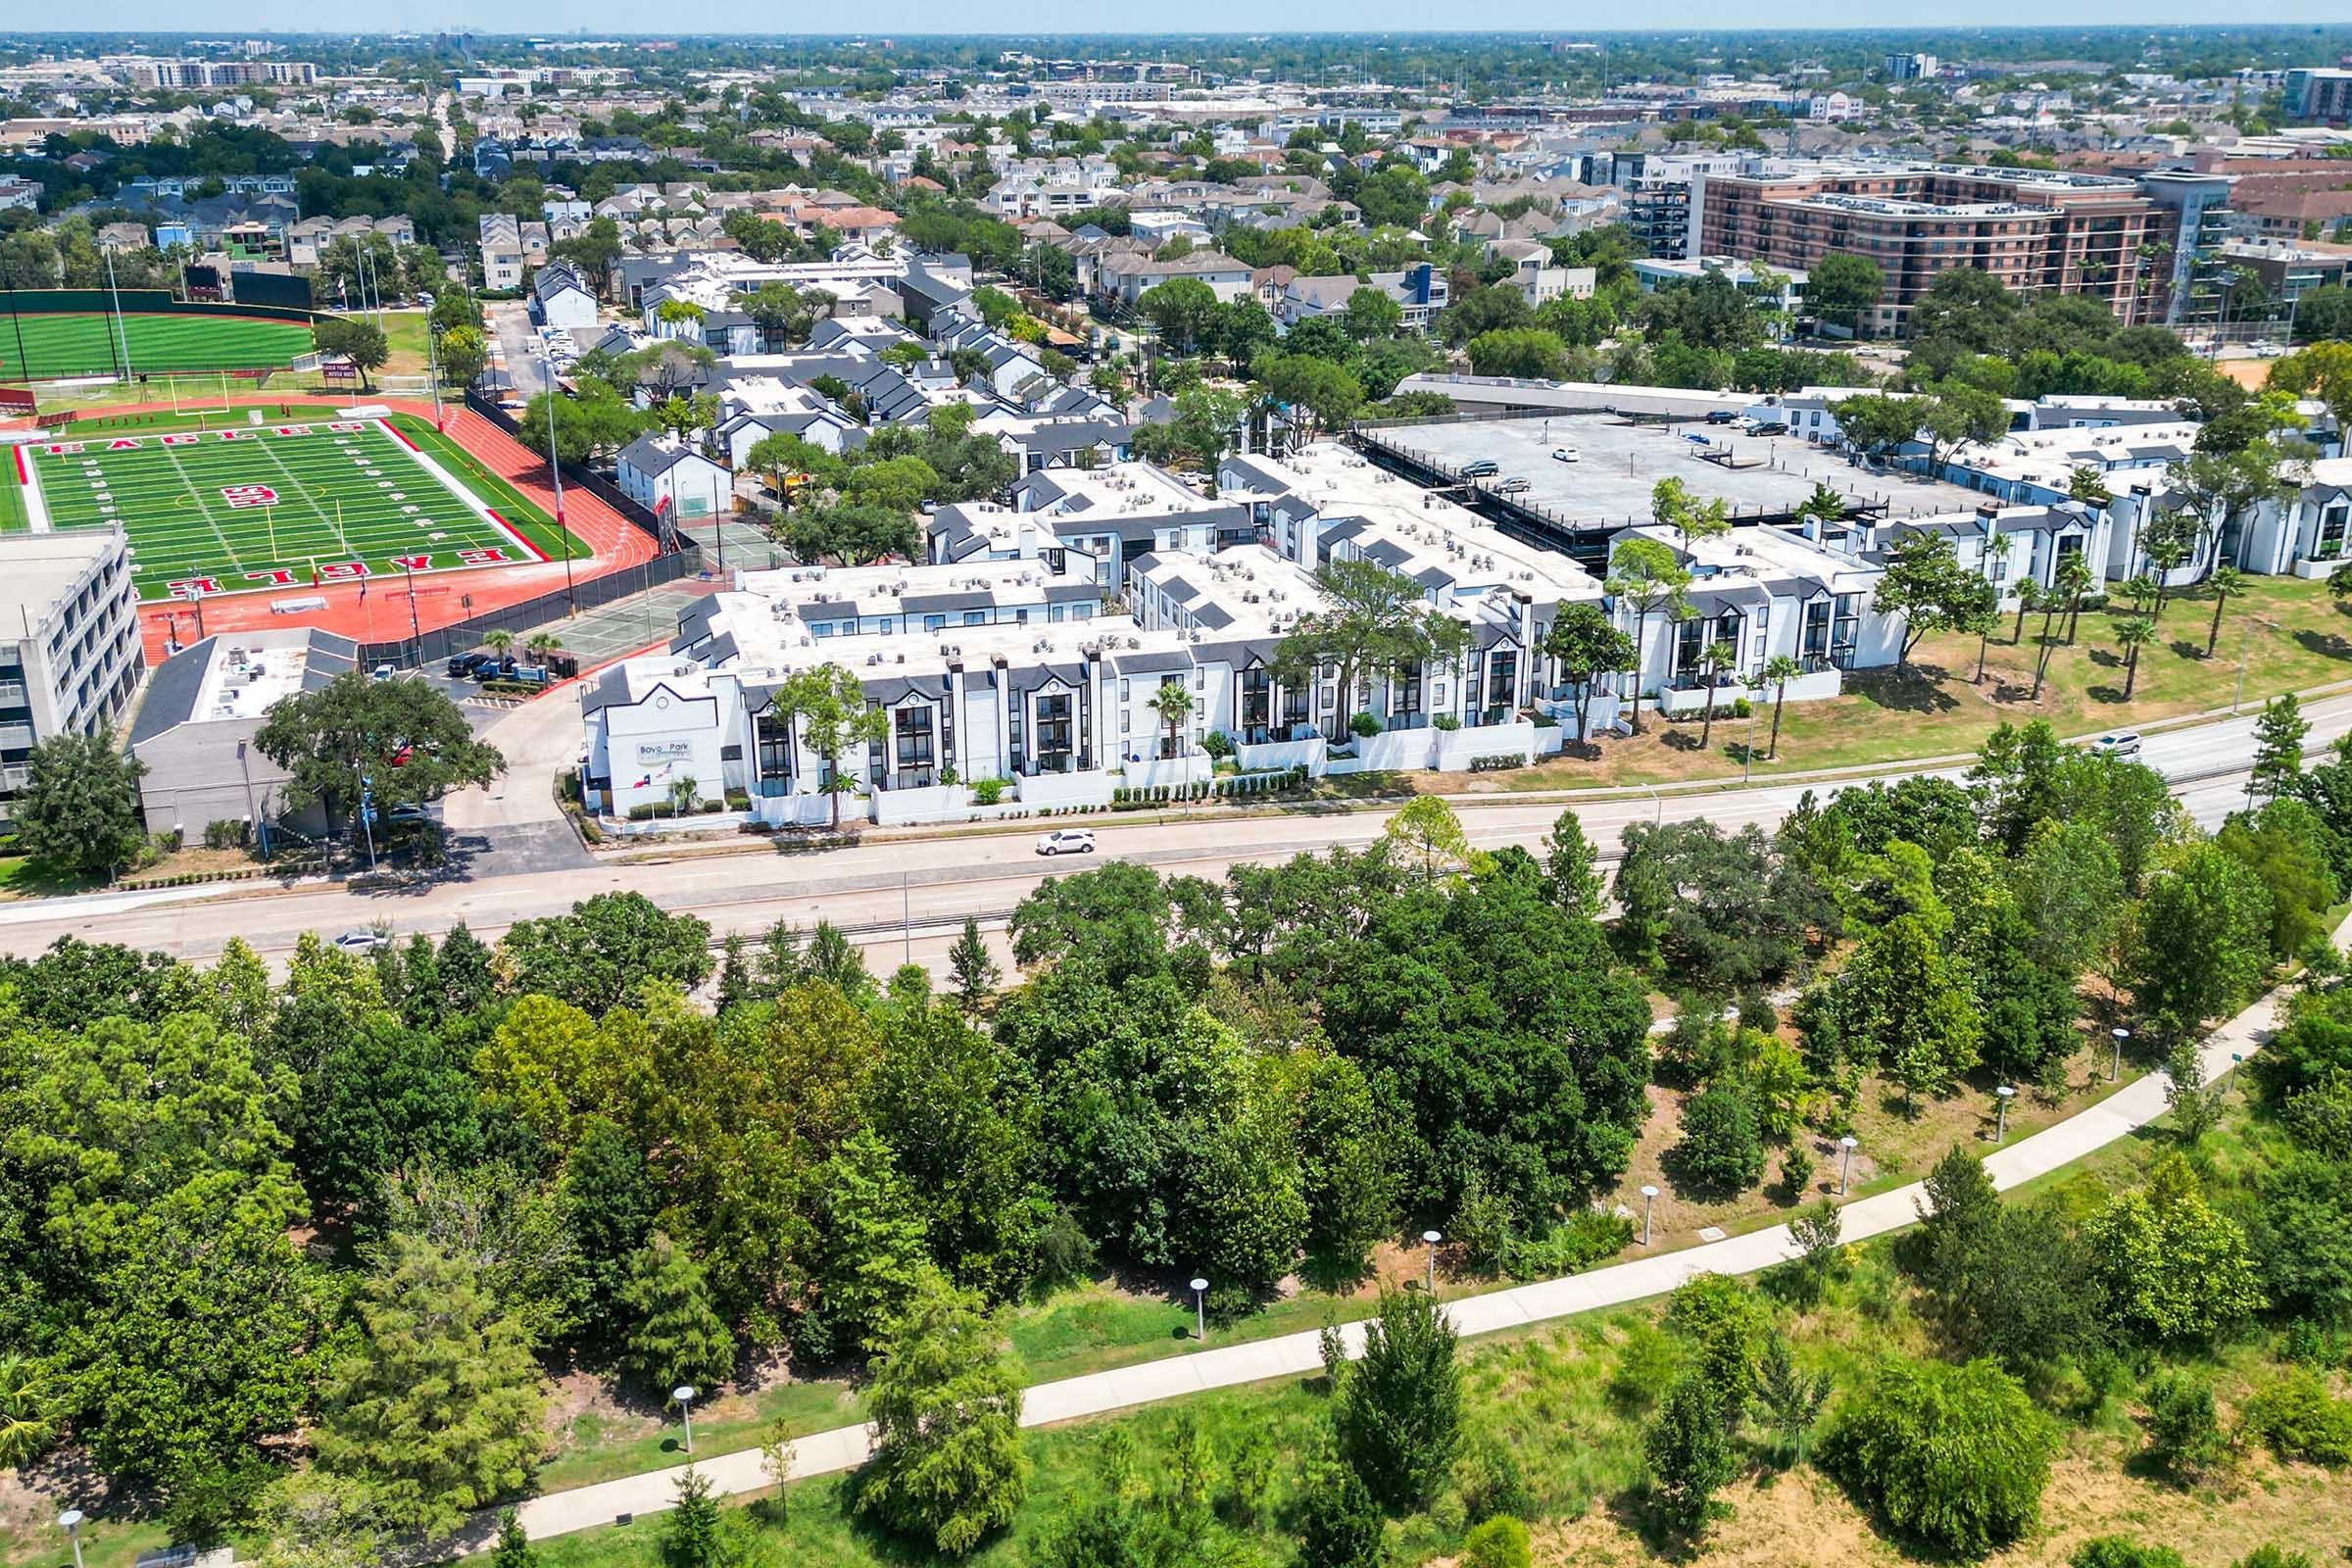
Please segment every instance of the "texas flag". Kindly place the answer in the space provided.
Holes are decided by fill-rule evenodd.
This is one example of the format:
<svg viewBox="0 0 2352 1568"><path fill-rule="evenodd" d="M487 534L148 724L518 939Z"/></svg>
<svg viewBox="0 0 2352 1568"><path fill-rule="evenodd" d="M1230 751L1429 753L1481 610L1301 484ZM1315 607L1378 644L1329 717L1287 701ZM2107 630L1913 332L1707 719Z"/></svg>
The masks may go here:
<svg viewBox="0 0 2352 1568"><path fill-rule="evenodd" d="M651 787L657 780L667 778L672 770L672 764L665 764L660 768L649 772L637 780L630 787L634 789L643 789Z"/></svg>

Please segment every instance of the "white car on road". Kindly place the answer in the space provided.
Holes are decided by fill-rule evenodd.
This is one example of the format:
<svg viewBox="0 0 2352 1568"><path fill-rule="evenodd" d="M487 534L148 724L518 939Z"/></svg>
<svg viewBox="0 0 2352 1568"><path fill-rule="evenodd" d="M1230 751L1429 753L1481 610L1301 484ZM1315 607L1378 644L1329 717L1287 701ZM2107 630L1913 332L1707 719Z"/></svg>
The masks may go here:
<svg viewBox="0 0 2352 1568"><path fill-rule="evenodd" d="M1042 834L1037 843L1037 853L1046 856L1056 856L1066 854L1093 854L1097 849L1094 831L1086 829L1062 829Z"/></svg>
<svg viewBox="0 0 2352 1568"><path fill-rule="evenodd" d="M2135 732L2125 731L2103 735L2092 743L2091 751L2096 755L2129 760L2138 759L2141 751L2141 737Z"/></svg>

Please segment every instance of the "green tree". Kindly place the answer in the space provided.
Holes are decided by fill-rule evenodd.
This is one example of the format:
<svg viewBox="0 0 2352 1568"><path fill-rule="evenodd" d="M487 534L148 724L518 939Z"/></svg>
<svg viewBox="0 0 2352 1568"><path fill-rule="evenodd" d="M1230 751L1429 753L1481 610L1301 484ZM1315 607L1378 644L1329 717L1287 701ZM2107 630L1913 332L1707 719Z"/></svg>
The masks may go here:
<svg viewBox="0 0 2352 1568"><path fill-rule="evenodd" d="M794 672L776 692L770 704L777 715L795 727L797 744L817 756L824 764L823 781L832 797L832 828L839 830L843 781L839 770L842 760L887 738L888 714L866 703L860 678L841 665L828 663Z"/></svg>
<svg viewBox="0 0 2352 1568"><path fill-rule="evenodd" d="M678 1476L671 1507L662 1519L660 1547L662 1568L748 1568L757 1558L742 1515L723 1512L707 1477L691 1461Z"/></svg>
<svg viewBox="0 0 2352 1568"><path fill-rule="evenodd" d="M1470 339L1466 351L1475 375L1544 380L1564 379L1570 366L1566 347L1555 333L1539 327L1521 326L1494 329Z"/></svg>
<svg viewBox="0 0 2352 1568"><path fill-rule="evenodd" d="M542 1396L538 1371L519 1326L500 1313L468 1270L429 1244L399 1236L388 1245L385 1263L364 1286L357 1306L361 1337L328 1379L314 1443L321 1468L373 1486L387 1527L428 1538L454 1528L466 1513L521 1489L540 1456Z"/></svg>
<svg viewBox="0 0 2352 1568"><path fill-rule="evenodd" d="M956 1291L943 1277L927 1272L877 1359L865 1396L876 1430L871 1456L858 1478L856 1510L947 1555L963 1556L1010 1521L1026 1493L1030 1466L1018 1435L1021 1378L1018 1368L1002 1350L1002 1336L975 1297Z"/></svg>
<svg viewBox="0 0 2352 1568"><path fill-rule="evenodd" d="M2221 1428L2210 1384L2187 1373L2168 1372L2159 1375L2147 1389L2146 1454L2150 1462L2178 1485L2190 1482L2214 1470L2228 1454L2228 1440Z"/></svg>
<svg viewBox="0 0 2352 1568"><path fill-rule="evenodd" d="M500 1512L498 1536L490 1557L491 1568L537 1568L538 1555L514 1509L507 1508Z"/></svg>
<svg viewBox="0 0 2352 1568"><path fill-rule="evenodd" d="M1322 607L1301 613L1277 646L1271 664L1285 687L1314 688L1322 665L1336 668L1337 717L1343 724L1355 708L1358 682L1368 671L1457 659L1468 644L1467 628L1459 621L1435 612L1418 583L1366 558L1327 559L1313 574L1324 599Z"/></svg>
<svg viewBox="0 0 2352 1568"><path fill-rule="evenodd" d="M1721 1083L1695 1096L1684 1106L1680 1139L1670 1153L1677 1172L1695 1186L1721 1195L1742 1192L1761 1181L1767 1157L1752 1100L1742 1087Z"/></svg>
<svg viewBox="0 0 2352 1568"><path fill-rule="evenodd" d="M1179 354L1190 354L1200 345L1215 321L1220 303L1209 285L1196 278L1177 276L1153 285L1137 297L1137 308L1151 321L1162 339Z"/></svg>
<svg viewBox="0 0 2352 1568"><path fill-rule="evenodd" d="M1628 666L1638 673L1641 668L1646 626L1651 613L1663 612L1670 619L1679 618L1687 605L1685 595L1692 576L1670 547L1656 540L1637 535L1625 539L1613 549L1604 587L1612 599L1635 609L1635 624L1632 634L1632 663ZM1631 721L1636 733L1641 730L1641 706L1638 682L1631 704Z"/></svg>
<svg viewBox="0 0 2352 1568"><path fill-rule="evenodd" d="M2271 801L2293 788L2303 771L2303 750L2312 725L2302 716L2298 698L2289 691L2265 703L2254 728L2255 752L2250 770L2249 793Z"/></svg>
<svg viewBox="0 0 2352 1568"><path fill-rule="evenodd" d="M994 994L1001 978L1001 970L982 938L976 919L968 916L949 955L950 967L959 1005L966 1014L976 1014Z"/></svg>
<svg viewBox="0 0 2352 1568"><path fill-rule="evenodd" d="M450 696L423 680L375 681L355 669L274 703L255 736L255 747L288 773L285 795L292 806L319 805L333 820L355 822L364 794L378 813L425 806L457 787L487 785L506 769L498 749L479 740Z"/></svg>
<svg viewBox="0 0 2352 1568"><path fill-rule="evenodd" d="M372 373L386 364L391 354L384 331L368 322L328 316L314 318L314 343L320 354L345 358L359 370L362 391L372 390Z"/></svg>
<svg viewBox="0 0 2352 1568"><path fill-rule="evenodd" d="M21 1468L46 1450L57 1438L57 1391L52 1374L33 1358L17 1351L0 1352L0 1467Z"/></svg>
<svg viewBox="0 0 2352 1568"><path fill-rule="evenodd" d="M1884 288L1883 271L1873 260L1844 251L1832 250L1813 263L1805 291L1806 300L1821 318L1852 328L1858 327L1860 315L1878 305Z"/></svg>
<svg viewBox="0 0 2352 1568"><path fill-rule="evenodd" d="M1820 1448L1823 1464L1900 1534L1937 1551L1974 1557L2020 1536L2034 1525L2057 1441L2053 1426L2016 1379L1986 1359L1955 1365L1890 1354L1834 1408Z"/></svg>
<svg viewBox="0 0 2352 1568"><path fill-rule="evenodd" d="M1643 1448L1663 1515L1677 1528L1692 1534L1702 1528L1714 1507L1714 1495L1738 1474L1739 1464L1727 1427L1727 1402L1723 1391L1705 1376L1686 1373L1671 1386L1653 1421L1643 1431Z"/></svg>
<svg viewBox="0 0 2352 1568"><path fill-rule="evenodd" d="M1462 1390L1456 1355L1456 1335L1434 1297L1424 1292L1390 1292L1383 1297L1379 1315L1367 1325L1363 1355L1343 1380L1333 1415L1337 1450L1379 1501L1394 1510L1408 1510L1427 1502L1447 1471L1460 1440Z"/></svg>
<svg viewBox="0 0 2352 1568"><path fill-rule="evenodd" d="M687 988L698 986L712 972L709 926L696 916L667 914L641 893L602 893L574 905L570 913L516 921L500 940L499 951L514 991L555 999L592 1017L605 1015L644 981L668 982Z"/></svg>
<svg viewBox="0 0 2352 1568"><path fill-rule="evenodd" d="M1903 617L1897 664L1905 663L1921 639L1932 631L1958 629L1979 610L1984 579L1960 565L1955 548L1947 539L1920 533L1898 541L1888 553L1884 573L1873 599L1873 608L1880 613Z"/></svg>
<svg viewBox="0 0 2352 1568"><path fill-rule="evenodd" d="M1807 1374L1798 1368L1784 1336L1774 1333L1768 1336L1756 1369L1756 1400L1766 1424L1798 1465L1805 1461L1805 1443L1833 1387L1829 1373Z"/></svg>
<svg viewBox="0 0 2352 1568"><path fill-rule="evenodd" d="M1380 1568L1384 1533L1380 1506L1357 1472L1343 1462L1317 1466L1302 1491L1298 1560L1301 1568Z"/></svg>
<svg viewBox="0 0 2352 1568"><path fill-rule="evenodd" d="M1577 743L1582 747L1588 741L1590 700L1595 685L1601 676L1635 666L1639 656L1632 637L1617 627L1600 605L1589 603L1564 605L1543 639L1542 652L1557 663L1561 679L1573 688L1576 710L1575 725Z"/></svg>
<svg viewBox="0 0 2352 1568"><path fill-rule="evenodd" d="M60 733L36 744L27 758L25 783L13 805L16 831L25 853L63 871L88 876L105 876L135 859L144 844L138 782L147 766L124 751L109 724L91 734Z"/></svg>
<svg viewBox="0 0 2352 1568"><path fill-rule="evenodd" d="M2119 1195L2085 1224L2084 1238L2097 1262L2110 1319L2125 1333L2162 1344L2204 1343L2264 1305L2243 1230L2211 1207L2193 1171L2177 1153L2161 1161L2144 1190Z"/></svg>
<svg viewBox="0 0 2352 1568"><path fill-rule="evenodd" d="M1473 868L1478 861L1457 814L1444 800L1434 796L1417 796L1393 814L1383 830L1382 842L1391 847L1400 863L1416 866L1424 883L1436 882L1442 873L1449 875Z"/></svg>
<svg viewBox="0 0 2352 1568"><path fill-rule="evenodd" d="M1601 911L1605 886L1597 870L1597 852L1582 829L1581 819L1573 808L1562 809L1544 840L1547 894L1556 906L1571 915L1597 918Z"/></svg>
<svg viewBox="0 0 2352 1568"><path fill-rule="evenodd" d="M2214 597L2214 612L2204 657L2212 659L2221 631L2227 601L2244 591L2244 578L2236 568L2224 564L2215 567L2208 578L2207 587Z"/></svg>
<svg viewBox="0 0 2352 1568"><path fill-rule="evenodd" d="M1344 324L1349 336L1360 342L1392 336L1399 329L1402 319L1402 307L1387 290L1363 285L1354 290L1348 298L1344 312Z"/></svg>
<svg viewBox="0 0 2352 1568"><path fill-rule="evenodd" d="M488 363L488 345L486 336L480 328L469 325L458 325L440 333L434 344L434 357L444 384L460 387L469 386L482 372Z"/></svg>
<svg viewBox="0 0 2352 1568"><path fill-rule="evenodd" d="M923 1217L886 1144L870 1129L859 1129L813 1174L810 1185L817 1199L814 1220L820 1239L816 1273L817 1308L829 1345L877 1347L919 1287L926 1264L926 1233Z"/></svg>
<svg viewBox="0 0 2352 1568"><path fill-rule="evenodd" d="M664 1398L675 1387L691 1385L707 1393L732 1377L736 1350L733 1336L716 1312L701 1266L663 1232L656 1229L632 1260L616 1303L634 1319L627 1339L625 1363L646 1389Z"/></svg>
<svg viewBox="0 0 2352 1568"><path fill-rule="evenodd" d="M2268 962L2272 901L2259 876L2218 844L2191 845L2174 865L2150 879L2137 921L2131 972L2134 1004L2161 1032L2171 1036L2189 1035L2251 993Z"/></svg>

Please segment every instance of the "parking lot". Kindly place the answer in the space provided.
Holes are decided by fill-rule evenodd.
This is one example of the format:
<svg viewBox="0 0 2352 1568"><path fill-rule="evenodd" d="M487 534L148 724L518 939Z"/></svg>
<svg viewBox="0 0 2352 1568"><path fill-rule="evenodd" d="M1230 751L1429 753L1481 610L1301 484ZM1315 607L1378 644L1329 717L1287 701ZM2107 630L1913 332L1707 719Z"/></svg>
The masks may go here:
<svg viewBox="0 0 2352 1568"><path fill-rule="evenodd" d="M1509 498L1568 528L1617 527L1649 520L1651 489L1660 478L1679 477L1701 499L1722 497L1737 514L1786 514L1825 482L1858 502L1883 504L1893 517L1971 510L1984 498L1974 490L1897 472L1874 472L1802 439L1747 435L1740 427L1700 423L1636 424L1602 413L1400 426L1375 431L1377 441L1424 465L1451 474L1480 460L1495 463L1499 473L1481 483L1522 477L1528 489ZM1551 457L1561 448L1577 454L1573 463Z"/></svg>

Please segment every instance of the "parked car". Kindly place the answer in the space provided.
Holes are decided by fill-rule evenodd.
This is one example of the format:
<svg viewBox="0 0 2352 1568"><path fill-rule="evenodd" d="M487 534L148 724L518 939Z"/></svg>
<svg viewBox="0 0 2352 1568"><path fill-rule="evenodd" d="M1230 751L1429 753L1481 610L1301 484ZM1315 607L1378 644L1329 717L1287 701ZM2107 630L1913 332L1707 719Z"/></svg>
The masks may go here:
<svg viewBox="0 0 2352 1568"><path fill-rule="evenodd" d="M2113 732L2100 737L2091 745L2091 751L2096 755L2116 758L2120 760L2136 760L2141 754L2141 737L2135 732Z"/></svg>
<svg viewBox="0 0 2352 1568"><path fill-rule="evenodd" d="M511 658L503 660L493 658L476 666L473 677L479 683L486 683L496 680L513 680L520 666Z"/></svg>
<svg viewBox="0 0 2352 1568"><path fill-rule="evenodd" d="M1037 842L1037 853L1046 856L1056 856L1064 854L1093 854L1097 849L1094 831L1086 829L1063 829L1052 831L1042 835Z"/></svg>
<svg viewBox="0 0 2352 1568"><path fill-rule="evenodd" d="M1564 463L1578 463L1582 457L1577 447L1564 447L1553 448L1550 454L1553 461Z"/></svg>
<svg viewBox="0 0 2352 1568"><path fill-rule="evenodd" d="M1727 425L1736 422L1739 416L1733 410L1713 410L1706 415L1706 423L1713 425Z"/></svg>
<svg viewBox="0 0 2352 1568"><path fill-rule="evenodd" d="M1519 475L1496 480L1488 487L1493 493L1503 495L1512 495L1524 493L1532 489L1532 481Z"/></svg>
<svg viewBox="0 0 2352 1568"><path fill-rule="evenodd" d="M485 651L476 651L453 656L447 661L446 671L447 675L454 678L472 678L483 665L497 662L497 657Z"/></svg>
<svg viewBox="0 0 2352 1568"><path fill-rule="evenodd" d="M1475 460L1457 470L1460 478L1471 479L1494 476L1499 472L1499 464L1492 460Z"/></svg>

